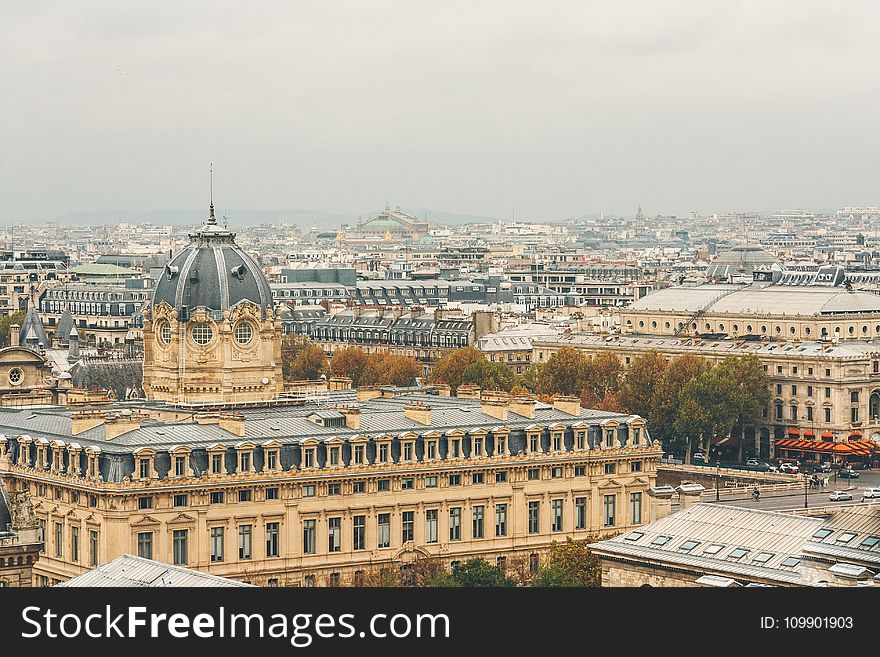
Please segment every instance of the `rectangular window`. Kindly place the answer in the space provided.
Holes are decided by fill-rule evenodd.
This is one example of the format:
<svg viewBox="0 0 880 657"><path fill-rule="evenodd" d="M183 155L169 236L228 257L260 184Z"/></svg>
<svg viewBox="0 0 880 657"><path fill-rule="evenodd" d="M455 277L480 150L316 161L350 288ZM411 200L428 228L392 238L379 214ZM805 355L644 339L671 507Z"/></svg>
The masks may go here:
<svg viewBox="0 0 880 657"><path fill-rule="evenodd" d="M332 447L329 451L329 462L330 466L338 466L340 463L340 447Z"/></svg>
<svg viewBox="0 0 880 657"><path fill-rule="evenodd" d="M457 486L461 485L461 474L449 474L449 486Z"/></svg>
<svg viewBox="0 0 880 657"><path fill-rule="evenodd" d="M575 466L574 471L574 476L577 477L581 477L586 476L586 466Z"/></svg>
<svg viewBox="0 0 880 657"><path fill-rule="evenodd" d="M182 456L175 456L175 476L181 477L185 475L185 469L186 457Z"/></svg>
<svg viewBox="0 0 880 657"><path fill-rule="evenodd" d="M430 509L425 511L425 535L427 543L436 543L438 540L438 509Z"/></svg>
<svg viewBox="0 0 880 657"><path fill-rule="evenodd" d="M831 396L831 388L829 387L825 387L825 398L830 398Z"/></svg>
<svg viewBox="0 0 880 657"><path fill-rule="evenodd" d="M210 493L210 504L220 504L224 503L225 495L223 491L214 491Z"/></svg>
<svg viewBox="0 0 880 657"><path fill-rule="evenodd" d="M425 488L433 488L437 487L437 476L425 476Z"/></svg>
<svg viewBox="0 0 880 657"><path fill-rule="evenodd" d="M808 397L812 397L813 395L813 386L807 386L806 391L807 389L807 395Z"/></svg>
<svg viewBox="0 0 880 657"><path fill-rule="evenodd" d="M303 468L313 468L315 465L315 451L312 447L312 449L305 449L304 451Z"/></svg>
<svg viewBox="0 0 880 657"><path fill-rule="evenodd" d="M586 529L586 516L587 506L585 497L575 498L575 515L576 524L575 529L580 530Z"/></svg>
<svg viewBox="0 0 880 657"><path fill-rule="evenodd" d="M414 540L414 511L404 511L402 514L402 543Z"/></svg>
<svg viewBox="0 0 880 657"><path fill-rule="evenodd" d="M471 481L473 485L483 484L485 476L483 472L474 472L471 476Z"/></svg>
<svg viewBox="0 0 880 657"><path fill-rule="evenodd" d="M854 407L852 408L851 409L851 422L854 423L859 422L859 409L855 407Z"/></svg>
<svg viewBox="0 0 880 657"><path fill-rule="evenodd" d="M450 541L457 541L461 540L461 507L449 508L449 537Z"/></svg>
<svg viewBox="0 0 880 657"><path fill-rule="evenodd" d="M540 472L539 468L529 468L527 474L528 480L536 480L540 479Z"/></svg>
<svg viewBox="0 0 880 657"><path fill-rule="evenodd" d="M389 443L383 443L379 445L379 463L386 463L389 461L390 447Z"/></svg>
<svg viewBox="0 0 880 657"><path fill-rule="evenodd" d="M615 522L615 513L616 495L604 495L604 526L609 527L614 526Z"/></svg>
<svg viewBox="0 0 880 657"><path fill-rule="evenodd" d="M386 492L390 491L390 479L379 479L377 482L377 492Z"/></svg>
<svg viewBox="0 0 880 657"><path fill-rule="evenodd" d="M271 522L266 524L266 558L277 557L280 555L280 546L279 542L280 532L280 526L278 522Z"/></svg>
<svg viewBox="0 0 880 657"><path fill-rule="evenodd" d="M432 440L427 442L426 449L426 459L435 459L437 456L437 441Z"/></svg>
<svg viewBox="0 0 880 657"><path fill-rule="evenodd" d="M472 513L472 535L473 539L480 539L484 537L484 505L473 506Z"/></svg>
<svg viewBox="0 0 880 657"><path fill-rule="evenodd" d="M341 552L341 517L333 517L328 519L328 550L330 553Z"/></svg>
<svg viewBox="0 0 880 657"><path fill-rule="evenodd" d="M585 431L580 431L576 433L576 449L581 450L585 448Z"/></svg>
<svg viewBox="0 0 880 657"><path fill-rule="evenodd" d="M250 502L252 499L252 489L243 489L239 491L238 499L239 497L239 502Z"/></svg>
<svg viewBox="0 0 880 657"><path fill-rule="evenodd" d="M496 504L496 508L495 533L497 537L507 536L507 504Z"/></svg>
<svg viewBox="0 0 880 657"><path fill-rule="evenodd" d="M557 532L563 531L563 500L560 499L551 501L552 521L552 531Z"/></svg>
<svg viewBox="0 0 880 657"><path fill-rule="evenodd" d="M266 489L266 501L279 500L279 487L270 487Z"/></svg>
<svg viewBox="0 0 880 657"><path fill-rule="evenodd" d="M366 493L366 481L355 481L352 485L352 493L357 494Z"/></svg>
<svg viewBox="0 0 880 657"><path fill-rule="evenodd" d="M551 478L562 478L563 476L563 468L560 466L556 466L551 469Z"/></svg>
<svg viewBox="0 0 880 657"><path fill-rule="evenodd" d="M540 529L539 520L540 501L530 501L528 504L528 532L531 534L539 533Z"/></svg>
<svg viewBox="0 0 880 657"><path fill-rule="evenodd" d="M99 547L98 532L91 529L89 539L90 537L90 554L89 565L92 567L96 567L98 564L98 555Z"/></svg>
<svg viewBox="0 0 880 657"><path fill-rule="evenodd" d="M405 442L403 445L403 460L408 461L413 460L413 442Z"/></svg>
<svg viewBox="0 0 880 657"><path fill-rule="evenodd" d="M507 442L505 437L498 437L496 440L496 455L505 455L507 451Z"/></svg>
<svg viewBox="0 0 880 657"><path fill-rule="evenodd" d="M406 477L401 480L401 490L412 490L414 487L414 478L410 477Z"/></svg>
<svg viewBox="0 0 880 657"><path fill-rule="evenodd" d="M605 463L604 466L604 472L606 475L609 474L615 474L616 472L616 464L614 463Z"/></svg>
<svg viewBox="0 0 880 657"><path fill-rule="evenodd" d="M558 433L554 433L552 437L552 447L553 451L562 451L562 434Z"/></svg>
<svg viewBox="0 0 880 657"><path fill-rule="evenodd" d="M377 548L386 548L390 547L390 535L391 515L388 513L382 513L377 515Z"/></svg>
<svg viewBox="0 0 880 657"><path fill-rule="evenodd" d="M337 496L341 495L341 483L329 483L327 488L327 492L328 496Z"/></svg>
<svg viewBox="0 0 880 657"><path fill-rule="evenodd" d="M225 531L223 527L212 527L210 531L211 550L211 554L210 558L211 562L222 562L224 559L224 545Z"/></svg>
<svg viewBox="0 0 880 657"><path fill-rule="evenodd" d="M531 453L535 453L539 451L539 436L535 434L529 435L529 450Z"/></svg>
<svg viewBox="0 0 880 657"><path fill-rule="evenodd" d="M59 558L63 557L63 524L56 522L55 525L55 556Z"/></svg>
<svg viewBox="0 0 880 657"><path fill-rule="evenodd" d="M252 558L252 525L239 525L239 560L248 560Z"/></svg>
<svg viewBox="0 0 880 657"><path fill-rule="evenodd" d="M71 559L74 563L79 561L79 527L73 526L71 529Z"/></svg>
<svg viewBox="0 0 880 657"><path fill-rule="evenodd" d="M808 406L806 407L807 415L807 420L809 421L813 421L814 419L814 410L812 406Z"/></svg>
<svg viewBox="0 0 880 657"><path fill-rule="evenodd" d="M364 464L365 449L363 445L356 445L354 449L354 453L353 458L355 464L360 465Z"/></svg>
<svg viewBox="0 0 880 657"><path fill-rule="evenodd" d="M278 458L278 454L277 450L271 450L266 453L266 460L265 469L270 470L274 470L277 468Z"/></svg>
<svg viewBox="0 0 880 657"><path fill-rule="evenodd" d="M640 461L635 461L631 463L631 472L641 472L642 470L642 462Z"/></svg>
<svg viewBox="0 0 880 657"><path fill-rule="evenodd" d="M366 516L361 515L353 517L353 550L362 550L366 548L365 536Z"/></svg>
<svg viewBox="0 0 880 657"><path fill-rule="evenodd" d="M642 520L642 492L631 493L630 498L631 524L641 524Z"/></svg>
<svg viewBox="0 0 880 657"><path fill-rule="evenodd" d="M316 520L311 519L303 521L303 554L316 554Z"/></svg>
<svg viewBox="0 0 880 657"><path fill-rule="evenodd" d="M473 438L473 455L478 456L483 456L483 438Z"/></svg>
<svg viewBox="0 0 880 657"><path fill-rule="evenodd" d="M250 470L251 456L249 452L245 452L240 454L239 465L240 465L239 470L241 472L246 472Z"/></svg>
<svg viewBox="0 0 880 657"><path fill-rule="evenodd" d="M188 530L174 530L172 543L173 549L173 561L174 565L186 565L188 562Z"/></svg>
<svg viewBox="0 0 880 657"><path fill-rule="evenodd" d="M145 479L150 477L150 459L139 459L139 475L141 479Z"/></svg>
<svg viewBox="0 0 880 657"><path fill-rule="evenodd" d="M302 485L302 497L316 497L316 485Z"/></svg>
<svg viewBox="0 0 880 657"><path fill-rule="evenodd" d="M824 408L824 420L827 424L831 422L831 409L829 408Z"/></svg>
<svg viewBox="0 0 880 657"><path fill-rule="evenodd" d="M222 474L223 470L223 454L212 454L211 459L211 474Z"/></svg>
<svg viewBox="0 0 880 657"><path fill-rule="evenodd" d="M153 506L153 501L152 496L142 496L138 498L138 509L151 509Z"/></svg>
<svg viewBox="0 0 880 657"><path fill-rule="evenodd" d="M184 507L188 505L188 495L184 494L178 494L173 496L173 507Z"/></svg>
<svg viewBox="0 0 880 657"><path fill-rule="evenodd" d="M508 480L508 471L497 471L495 474L495 483L506 483Z"/></svg>
<svg viewBox="0 0 880 657"><path fill-rule="evenodd" d="M792 396L796 396L797 394L797 385L793 385L795 384L791 385L791 392Z"/></svg>
<svg viewBox="0 0 880 657"><path fill-rule="evenodd" d="M153 532L141 532L137 534L137 553L139 557L153 560Z"/></svg>

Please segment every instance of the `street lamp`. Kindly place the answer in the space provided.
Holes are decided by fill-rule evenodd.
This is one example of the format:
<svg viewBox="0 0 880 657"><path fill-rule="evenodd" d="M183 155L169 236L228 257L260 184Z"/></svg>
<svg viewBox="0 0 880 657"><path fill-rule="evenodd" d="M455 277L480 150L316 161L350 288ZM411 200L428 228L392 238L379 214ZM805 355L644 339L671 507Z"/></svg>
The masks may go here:
<svg viewBox="0 0 880 657"><path fill-rule="evenodd" d="M716 461L716 502L720 502L720 476L721 478L720 469L720 456Z"/></svg>
<svg viewBox="0 0 880 657"><path fill-rule="evenodd" d="M803 473L805 485L804 492L804 509L808 509L808 476L806 472Z"/></svg>

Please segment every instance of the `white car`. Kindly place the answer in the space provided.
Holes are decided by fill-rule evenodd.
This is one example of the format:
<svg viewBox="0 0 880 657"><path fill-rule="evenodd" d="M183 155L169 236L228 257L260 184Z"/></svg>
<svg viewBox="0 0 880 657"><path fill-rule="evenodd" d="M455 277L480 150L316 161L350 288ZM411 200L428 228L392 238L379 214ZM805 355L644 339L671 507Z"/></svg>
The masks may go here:
<svg viewBox="0 0 880 657"><path fill-rule="evenodd" d="M779 472L789 474L798 474L799 470L798 466L790 463L783 463L779 468Z"/></svg>
<svg viewBox="0 0 880 657"><path fill-rule="evenodd" d="M849 501L854 500L852 496L849 492L843 491L833 491L829 496L829 501Z"/></svg>
<svg viewBox="0 0 880 657"><path fill-rule="evenodd" d="M863 492L862 499L880 499L880 488L866 488Z"/></svg>

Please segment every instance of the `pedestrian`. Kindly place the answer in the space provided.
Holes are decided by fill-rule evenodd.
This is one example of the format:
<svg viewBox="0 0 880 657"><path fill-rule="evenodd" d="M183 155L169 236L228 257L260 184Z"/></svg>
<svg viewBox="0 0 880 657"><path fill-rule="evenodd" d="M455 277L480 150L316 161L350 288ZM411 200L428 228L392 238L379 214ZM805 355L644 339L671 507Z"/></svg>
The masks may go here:
<svg viewBox="0 0 880 657"><path fill-rule="evenodd" d="M829 479L830 479L827 475L824 479L824 487L827 489L829 485Z"/></svg>

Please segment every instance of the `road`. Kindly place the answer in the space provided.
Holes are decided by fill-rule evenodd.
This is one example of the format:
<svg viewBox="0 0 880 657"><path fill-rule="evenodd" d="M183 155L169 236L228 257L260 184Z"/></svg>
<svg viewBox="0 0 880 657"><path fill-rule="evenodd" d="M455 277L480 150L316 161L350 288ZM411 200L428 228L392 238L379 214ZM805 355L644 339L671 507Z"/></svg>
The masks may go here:
<svg viewBox="0 0 880 657"><path fill-rule="evenodd" d="M833 473L829 473L830 479L828 489L819 491L808 490L807 503L808 508L818 507L843 506L860 503L862 490L871 487L880 487L880 471L876 470L859 471L860 476L856 479L838 479L835 485ZM804 509L804 492L802 488L799 491L782 494L777 493L764 495L756 502L750 498L743 500L732 500L723 503L742 507L776 511ZM853 496L854 500L850 502L830 502L829 493L834 490L848 490ZM792 475L793 481L798 475Z"/></svg>

